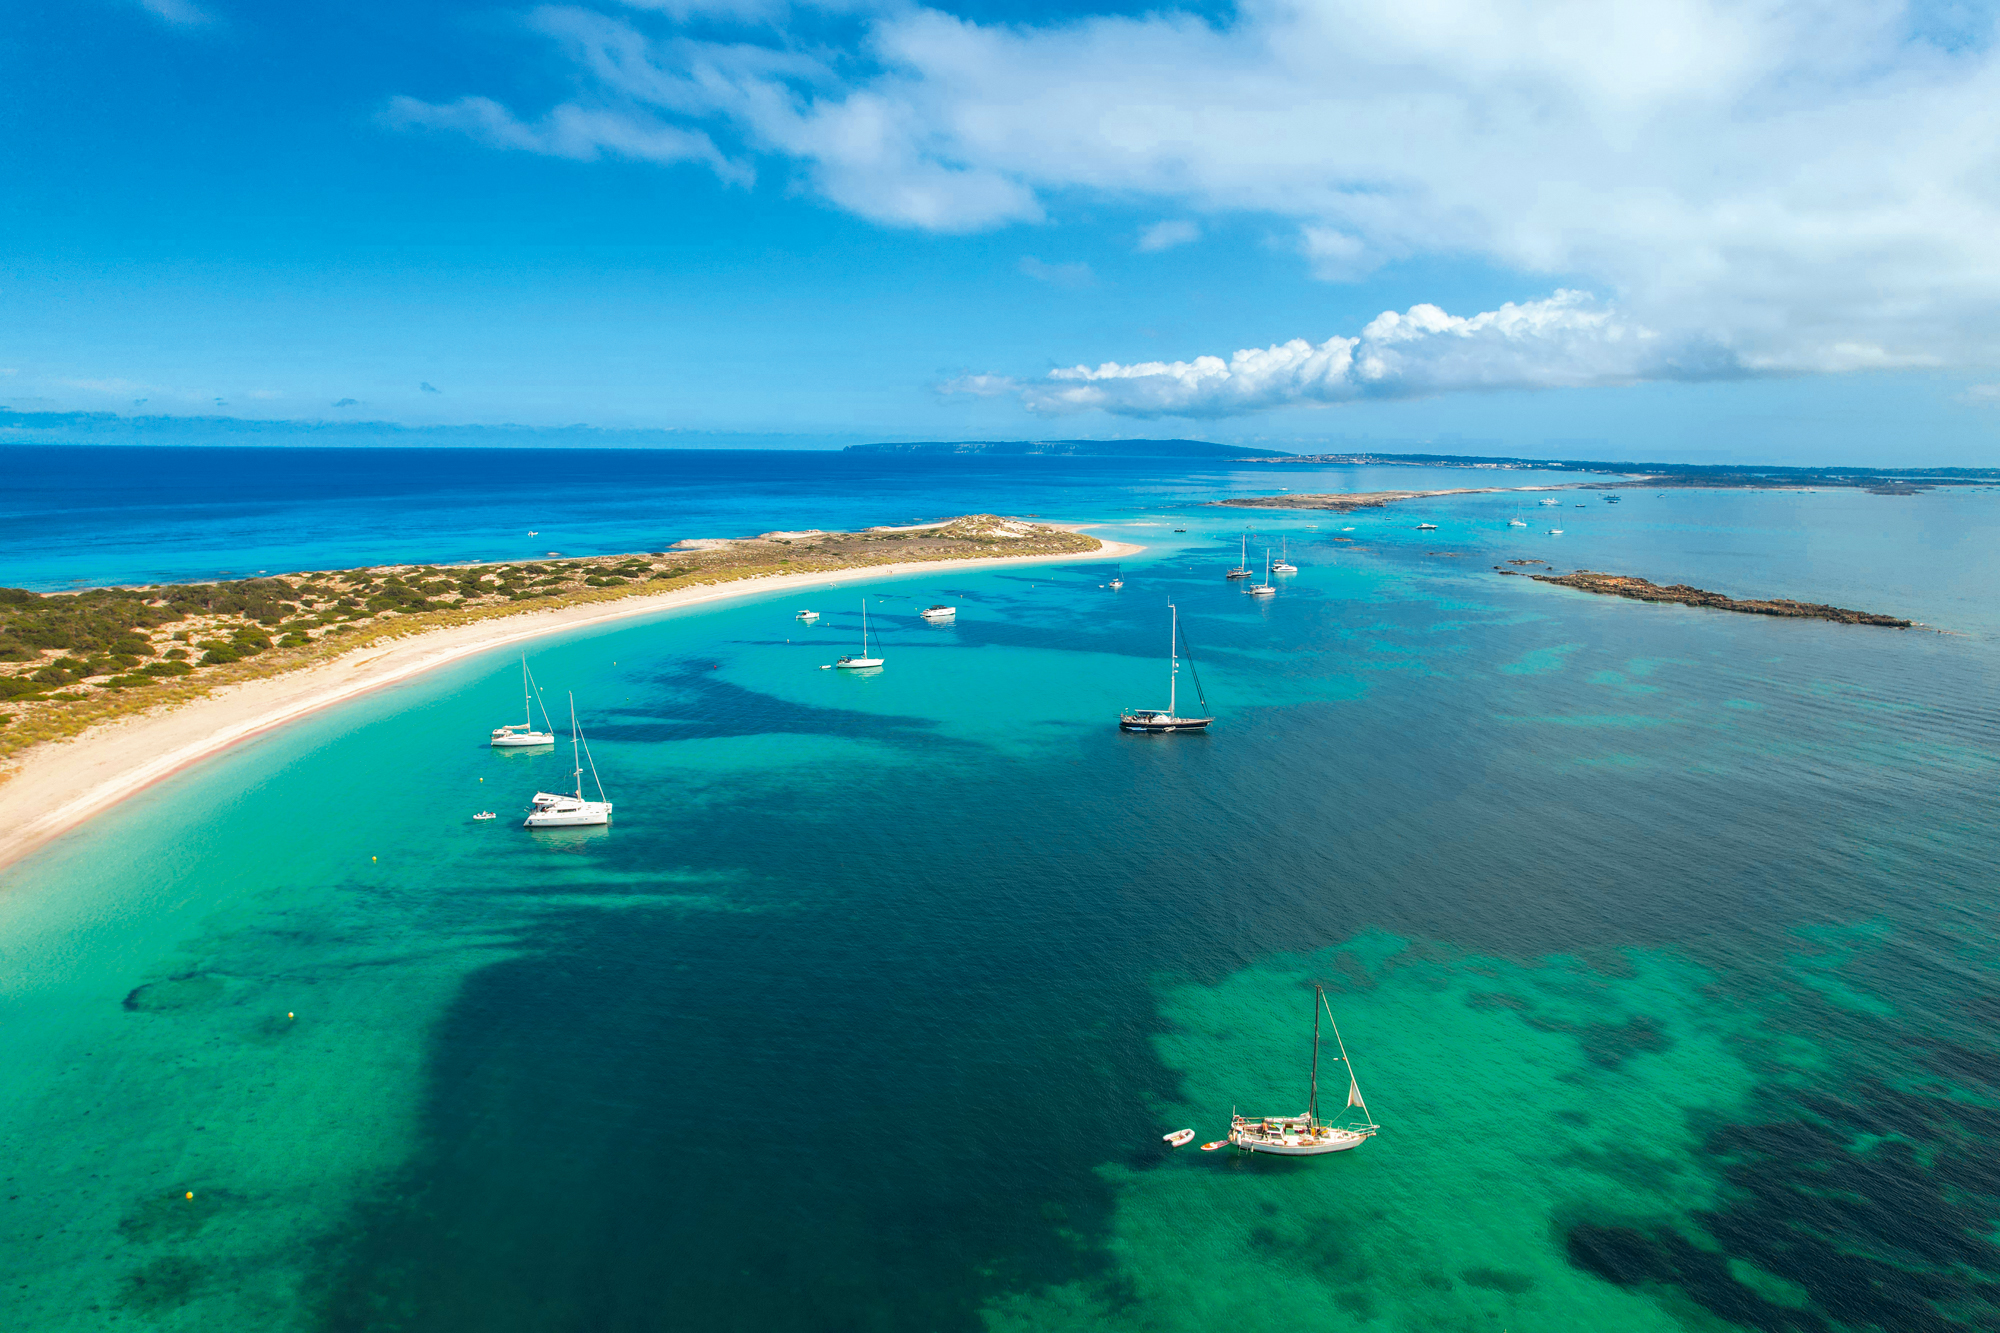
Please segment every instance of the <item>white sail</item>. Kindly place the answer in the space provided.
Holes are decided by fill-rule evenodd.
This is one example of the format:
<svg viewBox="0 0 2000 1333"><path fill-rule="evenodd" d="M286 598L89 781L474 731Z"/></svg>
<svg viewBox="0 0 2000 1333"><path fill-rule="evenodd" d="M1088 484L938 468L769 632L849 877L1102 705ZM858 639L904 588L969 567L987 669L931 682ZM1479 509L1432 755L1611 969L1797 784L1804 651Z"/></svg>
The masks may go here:
<svg viewBox="0 0 2000 1333"><path fill-rule="evenodd" d="M1364 1106L1358 1087L1358 1083L1350 1073L1350 1090L1347 1101L1347 1106L1351 1108Z"/></svg>

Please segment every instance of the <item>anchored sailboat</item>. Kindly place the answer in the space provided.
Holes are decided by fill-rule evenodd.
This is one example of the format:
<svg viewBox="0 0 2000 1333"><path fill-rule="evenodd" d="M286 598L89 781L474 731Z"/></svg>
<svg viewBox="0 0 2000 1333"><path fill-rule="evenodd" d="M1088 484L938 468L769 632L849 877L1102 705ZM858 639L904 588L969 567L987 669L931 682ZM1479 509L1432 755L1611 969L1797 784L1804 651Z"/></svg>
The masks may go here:
<svg viewBox="0 0 2000 1333"><path fill-rule="evenodd" d="M573 747L574 778L577 788L574 794L556 794L537 792L533 798L531 810L522 827L537 828L608 825L614 804L607 800L577 722L572 693L570 700ZM594 802L583 798L581 778L587 762L600 798Z"/></svg>
<svg viewBox="0 0 2000 1333"><path fill-rule="evenodd" d="M885 660L879 657L869 657L867 644L868 636L866 616L866 597L862 599L861 622L862 643L860 656L844 655L835 664L838 668L850 670L880 668Z"/></svg>
<svg viewBox="0 0 2000 1333"><path fill-rule="evenodd" d="M1271 581L1271 563L1270 554L1267 548L1267 567L1264 581L1260 584L1249 585L1245 590L1248 595L1261 597L1274 595L1276 590L1275 586Z"/></svg>
<svg viewBox="0 0 2000 1333"><path fill-rule="evenodd" d="M489 745L494 748L517 748L553 745L556 739L544 709L545 730L538 732L532 728L532 715L536 702L537 693L523 654L522 663L524 698L524 722L520 724L509 724L492 730Z"/></svg>
<svg viewBox="0 0 2000 1333"><path fill-rule="evenodd" d="M1238 566L1226 572L1226 577L1231 580L1241 579L1249 577L1252 572L1247 563L1247 529L1242 538L1240 553Z"/></svg>
<svg viewBox="0 0 2000 1333"><path fill-rule="evenodd" d="M1243 1151L1287 1155L1319 1155L1351 1149L1378 1132L1359 1089L1338 1030L1321 986L1315 983L1314 1052L1307 1112L1301 1116L1252 1118L1233 1114L1227 1141ZM1339 1060L1350 1076L1345 1106L1334 1120L1322 1121L1317 1114L1317 1075L1319 1066L1320 1014L1324 1010L1341 1052ZM1346 1113L1359 1108L1358 1121Z"/></svg>
<svg viewBox="0 0 2000 1333"><path fill-rule="evenodd" d="M1271 572L1279 574L1293 574L1298 572L1298 567L1290 563L1288 559L1288 538L1281 539L1281 550L1280 557L1277 563L1271 566Z"/></svg>
<svg viewBox="0 0 2000 1333"><path fill-rule="evenodd" d="M1168 710L1131 710L1121 714L1120 725L1122 730L1139 732L1160 733L1187 731L1203 731L1215 719L1211 716L1184 718L1177 715L1177 682L1184 637L1178 629L1177 607L1169 605L1173 623L1170 632L1170 697ZM1205 715L1208 707L1190 656L1188 664Z"/></svg>

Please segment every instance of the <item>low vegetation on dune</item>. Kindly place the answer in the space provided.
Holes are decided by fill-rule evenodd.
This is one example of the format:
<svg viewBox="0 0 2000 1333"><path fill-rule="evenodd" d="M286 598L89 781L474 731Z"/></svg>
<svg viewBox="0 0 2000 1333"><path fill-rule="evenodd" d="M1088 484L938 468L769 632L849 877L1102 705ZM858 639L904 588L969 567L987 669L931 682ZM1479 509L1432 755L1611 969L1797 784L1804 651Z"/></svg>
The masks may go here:
<svg viewBox="0 0 2000 1333"><path fill-rule="evenodd" d="M661 552L460 566L395 566L262 577L227 582L96 589L50 594L0 587L0 761L36 743L70 737L98 722L198 697L219 686L291 670L388 638L532 610L612 600L771 575L826 572L901 562L1092 553L1101 547L1095 538L1021 520L975 514L922 528L766 534L757 538L683 542Z"/></svg>

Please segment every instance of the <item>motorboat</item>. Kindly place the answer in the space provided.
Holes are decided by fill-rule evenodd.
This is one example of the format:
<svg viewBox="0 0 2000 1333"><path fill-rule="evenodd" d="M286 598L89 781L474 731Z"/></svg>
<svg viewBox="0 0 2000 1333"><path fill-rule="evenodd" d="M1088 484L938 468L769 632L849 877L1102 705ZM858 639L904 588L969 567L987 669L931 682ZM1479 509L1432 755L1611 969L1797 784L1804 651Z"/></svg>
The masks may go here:
<svg viewBox="0 0 2000 1333"><path fill-rule="evenodd" d="M934 622L940 622L955 619L956 607L939 604L935 604L920 612L921 617L927 621Z"/></svg>
<svg viewBox="0 0 2000 1333"><path fill-rule="evenodd" d="M1562 502L1557 498L1544 498L1538 502L1540 505L1545 506L1559 507Z"/></svg>
<svg viewBox="0 0 2000 1333"><path fill-rule="evenodd" d="M820 613L813 610L806 609L800 611L796 614L795 619L802 622L816 622L820 617Z"/></svg>
<svg viewBox="0 0 2000 1333"><path fill-rule="evenodd" d="M520 724L508 724L491 731L489 745L493 748L524 748L554 745L556 739L544 709L545 730L539 731L532 728L532 713L536 705L538 692L523 656L522 665L524 696L524 722Z"/></svg>
<svg viewBox="0 0 2000 1333"><path fill-rule="evenodd" d="M1418 531L1437 530L1437 525L1432 523L1422 523L1416 526Z"/></svg>
<svg viewBox="0 0 2000 1333"><path fill-rule="evenodd" d="M574 794L537 792L532 799L531 809L522 826L528 828L575 827L609 825L614 804L604 797L604 792L576 719L573 694L570 701L575 789ZM587 762L600 798L592 802L583 797L581 778Z"/></svg>
<svg viewBox="0 0 2000 1333"><path fill-rule="evenodd" d="M486 811L476 813L472 817L473 821L478 822L495 820L497 816L496 812Z"/></svg>
<svg viewBox="0 0 2000 1333"><path fill-rule="evenodd" d="M1547 535L1563 535L1564 530L1559 528L1551 528L1547 530Z"/></svg>
<svg viewBox="0 0 2000 1333"><path fill-rule="evenodd" d="M1165 710L1127 710L1120 715L1120 730L1158 734L1189 731L1204 731L1213 720L1213 716L1182 717L1177 714L1177 681L1182 650L1185 646L1184 637L1178 629L1177 607L1170 605L1171 620L1170 637L1170 690L1169 707ZM1208 708L1189 655L1189 667L1205 715Z"/></svg>
<svg viewBox="0 0 2000 1333"><path fill-rule="evenodd" d="M1292 1156L1322 1155L1355 1148L1377 1133L1380 1127L1372 1122L1322 988L1315 983L1313 1059L1308 1104L1304 1115L1250 1118L1232 1113L1228 1142L1243 1151ZM1349 1072L1349 1088L1343 1110L1331 1121L1318 1118L1317 1077L1320 1061L1320 1017L1323 1009L1341 1050L1338 1060ZM1347 1113L1359 1109L1359 1118Z"/></svg>
<svg viewBox="0 0 2000 1333"><path fill-rule="evenodd" d="M868 635L866 617L866 597L862 601L861 624L861 651L859 655L844 655L833 665L844 670L854 670L875 669L883 666L884 658L868 656Z"/></svg>

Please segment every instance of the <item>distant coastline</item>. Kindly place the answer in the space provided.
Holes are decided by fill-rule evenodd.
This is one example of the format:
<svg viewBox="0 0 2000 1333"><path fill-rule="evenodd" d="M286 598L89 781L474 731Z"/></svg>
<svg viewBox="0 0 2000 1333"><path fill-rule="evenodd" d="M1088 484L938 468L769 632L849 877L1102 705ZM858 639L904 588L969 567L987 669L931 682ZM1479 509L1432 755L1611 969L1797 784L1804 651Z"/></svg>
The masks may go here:
<svg viewBox="0 0 2000 1333"><path fill-rule="evenodd" d="M1071 528L980 515L919 528L879 528L860 533L768 533L756 538L689 541L665 555L596 557L567 563L582 569L563 589L526 599L488 598L490 604L402 613L386 605L368 613L361 628L337 619L300 644L252 651L246 660L219 660L179 677L156 677L106 692L71 683L55 698L16 700L0 745L10 743L10 769L0 776L0 868L165 777L243 741L383 686L407 680L469 656L545 636L713 601L954 568L1129 557L1144 548L1095 538ZM200 617L198 633L225 647L258 633L255 621L233 613ZM665 580L594 587L583 580L641 558L662 564ZM23 711L46 716L64 711L65 698L75 714L36 731L20 726ZM329 583L328 574L302 574L258 582ZM416 572L403 567L344 573L378 575ZM482 567L459 566L424 572L478 572ZM246 628L225 634L225 619L241 620ZM71 594L51 594L42 601L78 601Z"/></svg>

